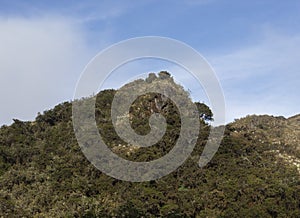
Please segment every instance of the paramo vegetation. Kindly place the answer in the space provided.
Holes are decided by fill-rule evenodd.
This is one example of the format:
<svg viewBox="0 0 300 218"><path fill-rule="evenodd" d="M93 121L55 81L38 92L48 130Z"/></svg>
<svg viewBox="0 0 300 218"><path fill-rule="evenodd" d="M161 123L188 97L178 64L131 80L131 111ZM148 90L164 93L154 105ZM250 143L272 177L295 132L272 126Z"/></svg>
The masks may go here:
<svg viewBox="0 0 300 218"><path fill-rule="evenodd" d="M199 168L197 162L207 139L210 128L209 121L213 119L213 115L208 106L202 103L195 103L199 111L199 120L201 124L198 141L192 154L184 164L171 174L155 181L135 183L116 180L100 172L87 160L81 151L74 134L72 123L72 106L70 102L66 102L38 115L33 122L25 122L15 119L13 125L0 127L0 217L145 217L294 217L300 217L300 162L299 138L299 115L291 118L264 116L249 116L227 125L223 141L217 153L205 168ZM165 155L173 146L180 133L180 117L177 107L168 99L157 93L151 93L139 97L132 105L130 112L130 121L133 129L140 134L147 134L150 130L148 121L151 113L158 112L165 116L167 124L166 134L158 143L148 148L143 148L128 144L118 137L111 122L110 111L112 101L116 90L104 90L96 95L96 120L101 135L112 151L126 159L134 161L149 161ZM146 79L133 82L139 82L151 84L158 80L166 80L175 83L168 72L161 72L157 75L153 73Z"/></svg>

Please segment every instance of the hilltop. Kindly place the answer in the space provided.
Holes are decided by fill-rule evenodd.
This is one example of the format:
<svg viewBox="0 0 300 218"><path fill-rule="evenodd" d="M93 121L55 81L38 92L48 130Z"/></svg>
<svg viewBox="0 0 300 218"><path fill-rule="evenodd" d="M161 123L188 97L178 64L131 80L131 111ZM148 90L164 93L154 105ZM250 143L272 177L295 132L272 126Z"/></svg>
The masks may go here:
<svg viewBox="0 0 300 218"><path fill-rule="evenodd" d="M199 168L197 162L205 144L211 127L208 122L214 118L208 106L201 103L196 103L201 124L197 144L190 158L174 172L160 179L154 181L138 183L127 182L114 179L100 172L83 155L75 137L72 122L72 102L65 102L52 109L39 114L34 121L25 122L15 119L13 125L0 127L0 217L7 217L244 217L300 217L300 151L299 147L300 127L300 114L289 118L260 115L252 115L235 121L227 125L223 141L217 153L207 166ZM160 94L152 93L139 97L132 105L129 116L132 127L137 133L146 135L150 130L148 119L154 111L166 116L167 130L163 138L156 144L148 149L126 143L118 137L111 122L110 109L116 90L103 90L96 95L96 121L100 133L111 150L123 158L134 161L149 161L163 156L172 148L180 132L180 118L177 107L171 101ZM175 83L168 72L161 72L157 75L151 73L147 79L135 81L125 86L131 86L137 83L148 83L153 84L157 81L164 80Z"/></svg>

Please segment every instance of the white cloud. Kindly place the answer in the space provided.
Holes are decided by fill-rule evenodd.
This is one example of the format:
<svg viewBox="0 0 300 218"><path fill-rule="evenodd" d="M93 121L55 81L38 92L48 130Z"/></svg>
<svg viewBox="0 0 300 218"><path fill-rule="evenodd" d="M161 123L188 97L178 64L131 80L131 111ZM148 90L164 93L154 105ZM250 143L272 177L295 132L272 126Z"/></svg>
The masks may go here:
<svg viewBox="0 0 300 218"><path fill-rule="evenodd" d="M299 96L300 76L300 35L282 35L269 32L261 42L256 44L239 49L240 50L231 51L226 54L209 58L212 64L221 80L224 89L227 105L228 122L236 118L250 114L270 114L287 116L287 117L300 112Z"/></svg>
<svg viewBox="0 0 300 218"><path fill-rule="evenodd" d="M75 28L72 21L60 18L50 17L29 19L21 18L8 19L0 18L0 25L0 93L1 111L0 124L10 124L12 118L16 118L24 120L32 120L37 113L50 108L59 102L72 99L74 88L81 71L89 59L90 55L80 29Z"/></svg>
<svg viewBox="0 0 300 218"><path fill-rule="evenodd" d="M0 123L10 124L12 117L24 120L32 120L37 113L50 108L62 101L72 99L77 79L85 65L95 52L94 48L90 48L86 40L90 37L99 40L102 47L108 44L108 33L104 30L88 33L80 28L85 21L98 20L119 16L126 12L126 8L118 7L107 10L106 14L99 17L91 13L84 13L85 9L76 6L81 14L76 16L70 12L65 12L70 18L56 16L28 18L0 18L0 93L1 110ZM215 69L224 89L227 107L227 121L231 121L235 118L251 114L272 114L289 116L300 112L299 96L300 76L300 35L284 35L268 32L263 40L256 44L249 45L239 49L225 52L221 55L213 55L206 57ZM203 89L198 86L194 86L192 77L187 78L182 69L165 64L160 63L156 65L152 63L145 63L133 65L123 69L122 77L117 76L108 81L107 85L116 87L134 76L131 72L144 73L152 71L169 70L184 85L192 90L193 98L209 103L203 94ZM103 34L106 36L101 38L98 34ZM128 75L123 73L129 71ZM88 6L87 11L92 7Z"/></svg>
<svg viewBox="0 0 300 218"><path fill-rule="evenodd" d="M66 10L66 13L71 15L71 16L75 18L78 17L77 21L82 22L86 22L103 20L107 20L119 17L120 16L127 12L132 5L128 2L121 1L117 3L116 2L106 1L99 2L99 1L86 1L82 2L79 2L75 4L71 4Z"/></svg>
<svg viewBox="0 0 300 218"><path fill-rule="evenodd" d="M299 96L300 76L300 52L300 35L290 36L274 34L268 34L260 43L249 45L237 50L229 51L222 55L215 55L207 59L214 68L224 90L227 112L226 119L227 123L236 119L250 114L259 114L282 115L288 117L300 112ZM104 87L107 88L112 87L116 88L127 82L131 78L142 73L157 72L161 70L166 70L172 73L176 80L184 85L186 89L191 89L193 100L203 101L210 106L210 103L203 89L187 71L176 65L160 60L136 60L138 61L123 66L111 75Z"/></svg>

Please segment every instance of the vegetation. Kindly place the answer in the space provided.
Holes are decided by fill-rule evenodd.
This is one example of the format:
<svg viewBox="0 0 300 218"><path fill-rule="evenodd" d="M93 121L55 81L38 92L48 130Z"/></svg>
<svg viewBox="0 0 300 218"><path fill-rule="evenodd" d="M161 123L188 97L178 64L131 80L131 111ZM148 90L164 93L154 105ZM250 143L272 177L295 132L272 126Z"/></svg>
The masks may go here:
<svg viewBox="0 0 300 218"><path fill-rule="evenodd" d="M173 173L155 181L136 183L120 181L103 174L88 162L77 143L72 126L72 104L65 102L48 111L38 115L34 122L23 122L15 119L13 125L0 127L0 217L7 217L199 217L300 217L300 178L297 163L300 157L299 144L299 115L288 119L282 117L260 116L249 116L227 125L223 141L217 153L205 168L198 168L197 162L207 139L210 127L208 122L214 118L208 106L196 102L199 112L199 119L202 123L197 144L190 158ZM163 107L155 108L167 118L167 130L165 136L155 145L149 148L141 148L126 144L115 132L110 117L110 108L116 90L105 90L96 95L96 119L100 133L112 151L129 160L144 161L159 158L168 152L174 144L180 131L180 116L177 108L169 99L165 100ZM164 98L160 94L150 93L138 98L133 104L130 110L130 119L132 127L138 134L147 134L150 130L148 122L154 100ZM161 72L158 76L152 74L143 82L152 83L157 80L173 80L169 72Z"/></svg>

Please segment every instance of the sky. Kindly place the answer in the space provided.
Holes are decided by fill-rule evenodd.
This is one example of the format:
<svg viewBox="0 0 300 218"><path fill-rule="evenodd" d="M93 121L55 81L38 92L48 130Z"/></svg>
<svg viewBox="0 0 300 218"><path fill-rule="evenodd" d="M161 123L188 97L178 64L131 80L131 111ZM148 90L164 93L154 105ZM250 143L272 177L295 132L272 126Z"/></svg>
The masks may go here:
<svg viewBox="0 0 300 218"><path fill-rule="evenodd" d="M72 100L77 83L84 68L92 58L104 49L120 41L135 37L150 36L169 37L183 42L197 50L213 67L223 90L226 104L226 121L230 122L237 118L252 114L267 114L287 117L300 113L299 95L300 77L300 1L282 1L260 0L247 1L231 0L201 0L165 1L148 0L140 1L105 1L101 0L83 1L44 1L0 0L0 125L12 123L12 119L33 120L38 113L52 108L59 103ZM102 88L116 88L140 74L169 70L174 78L190 90L194 100L210 104L202 87L192 82L189 74L176 65L158 60L140 60L125 65L113 73Z"/></svg>

